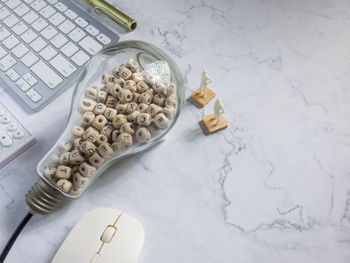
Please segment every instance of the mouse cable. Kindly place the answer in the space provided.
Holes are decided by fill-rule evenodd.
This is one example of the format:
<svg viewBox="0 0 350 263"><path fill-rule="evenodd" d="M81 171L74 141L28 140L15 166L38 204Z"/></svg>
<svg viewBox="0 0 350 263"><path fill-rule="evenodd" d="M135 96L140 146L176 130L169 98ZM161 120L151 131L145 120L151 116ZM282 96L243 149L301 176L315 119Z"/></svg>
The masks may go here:
<svg viewBox="0 0 350 263"><path fill-rule="evenodd" d="M26 225L32 217L34 215L30 213L27 213L27 214L22 220L15 230L1 253L0 258L0 263L2 263L5 261L6 257L14 243L21 232Z"/></svg>

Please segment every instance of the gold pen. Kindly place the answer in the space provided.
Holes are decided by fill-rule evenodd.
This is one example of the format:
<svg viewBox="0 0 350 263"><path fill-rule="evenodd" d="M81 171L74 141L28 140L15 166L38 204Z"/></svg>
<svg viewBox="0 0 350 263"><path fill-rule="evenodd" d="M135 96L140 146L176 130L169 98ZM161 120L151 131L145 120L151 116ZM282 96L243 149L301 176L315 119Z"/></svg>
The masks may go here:
<svg viewBox="0 0 350 263"><path fill-rule="evenodd" d="M135 30L137 26L137 22L132 18L127 15L112 5L107 2L103 0L87 0L90 4L94 6L95 8L96 9L100 11L106 15L125 29L129 31L131 31Z"/></svg>

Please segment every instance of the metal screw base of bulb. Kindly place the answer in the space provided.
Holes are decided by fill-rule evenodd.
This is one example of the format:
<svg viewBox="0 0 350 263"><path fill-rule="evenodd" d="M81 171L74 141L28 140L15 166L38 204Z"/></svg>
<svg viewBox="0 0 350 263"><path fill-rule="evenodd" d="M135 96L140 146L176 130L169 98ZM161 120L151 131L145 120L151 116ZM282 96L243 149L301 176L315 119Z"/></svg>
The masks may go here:
<svg viewBox="0 0 350 263"><path fill-rule="evenodd" d="M43 180L39 179L26 194L26 202L30 209L30 213L35 214L48 214L54 211L60 206L64 199L64 195L63 195L49 184Z"/></svg>

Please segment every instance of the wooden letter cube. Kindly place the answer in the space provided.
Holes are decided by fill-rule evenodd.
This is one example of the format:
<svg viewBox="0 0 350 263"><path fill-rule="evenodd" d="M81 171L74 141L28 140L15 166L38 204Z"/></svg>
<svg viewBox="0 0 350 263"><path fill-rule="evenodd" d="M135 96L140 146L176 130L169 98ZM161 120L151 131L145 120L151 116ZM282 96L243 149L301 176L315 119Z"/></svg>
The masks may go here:
<svg viewBox="0 0 350 263"><path fill-rule="evenodd" d="M132 136L130 134L126 133L123 133L119 135L117 141L120 148L120 150L124 150L130 147L133 143Z"/></svg>
<svg viewBox="0 0 350 263"><path fill-rule="evenodd" d="M156 115L154 119L154 123L161 129L165 129L168 125L169 123L169 119L162 113L160 113Z"/></svg>
<svg viewBox="0 0 350 263"><path fill-rule="evenodd" d="M132 92L128 89L122 89L118 92L118 96L119 102L124 103L130 102L132 100L133 96Z"/></svg>
<svg viewBox="0 0 350 263"><path fill-rule="evenodd" d="M79 169L80 174L86 177L90 177L95 173L96 169L94 166L90 165L86 162L84 162L80 164Z"/></svg>
<svg viewBox="0 0 350 263"><path fill-rule="evenodd" d="M151 116L147 113L140 113L137 118L137 121L138 125L143 126L149 126L151 122Z"/></svg>
<svg viewBox="0 0 350 263"><path fill-rule="evenodd" d="M79 149L81 152L89 156L93 155L96 151L96 146L94 144L89 141L85 141L80 145Z"/></svg>
<svg viewBox="0 0 350 263"><path fill-rule="evenodd" d="M96 151L92 156L88 158L89 161L91 165L96 166L94 167L98 167L104 163L105 159L100 156Z"/></svg>
<svg viewBox="0 0 350 263"><path fill-rule="evenodd" d="M107 119L103 116L105 115L97 115L92 123L92 126L98 130L102 130L102 128L106 125L107 121Z"/></svg>
<svg viewBox="0 0 350 263"><path fill-rule="evenodd" d="M69 181L65 179L61 179L57 181L56 186L64 192L68 192L70 191L72 187L72 183Z"/></svg>
<svg viewBox="0 0 350 263"><path fill-rule="evenodd" d="M82 114L86 112L92 112L97 103L95 103L97 102L87 98L85 98L81 100L79 106L79 112Z"/></svg>
<svg viewBox="0 0 350 263"><path fill-rule="evenodd" d="M70 154L70 163L73 164L78 164L82 163L85 159L81 153L77 150L73 150Z"/></svg>
<svg viewBox="0 0 350 263"><path fill-rule="evenodd" d="M71 174L71 168L67 166L61 165L62 166L58 166L56 170L56 177L60 179L66 179L70 178Z"/></svg>
<svg viewBox="0 0 350 263"><path fill-rule="evenodd" d="M104 143L100 145L99 144L98 150L99 154L104 158L108 158L109 157L113 154L113 150L110 144L108 143Z"/></svg>
<svg viewBox="0 0 350 263"><path fill-rule="evenodd" d="M136 140L140 143L148 140L151 139L151 135L149 130L147 128L143 127L142 127L138 129L135 134Z"/></svg>
<svg viewBox="0 0 350 263"><path fill-rule="evenodd" d="M122 114L117 114L119 115L116 115L113 119L112 123L115 128L118 129L125 123L127 122L127 120L126 116Z"/></svg>
<svg viewBox="0 0 350 263"><path fill-rule="evenodd" d="M135 131L134 130L134 125L132 123L128 122L124 124L120 127L120 133L127 133L133 135Z"/></svg>
<svg viewBox="0 0 350 263"><path fill-rule="evenodd" d="M122 86L126 89L130 90L132 92L136 92L137 89L135 81L131 80L128 80L124 82L124 86Z"/></svg>
<svg viewBox="0 0 350 263"><path fill-rule="evenodd" d="M104 114L105 108L106 110L106 105L102 103L97 103L95 107L93 112L95 112L93 113L97 115L101 114Z"/></svg>
<svg viewBox="0 0 350 263"><path fill-rule="evenodd" d="M85 112L82 117L81 125L85 127L89 127L92 123L95 117L95 114L92 112Z"/></svg>
<svg viewBox="0 0 350 263"><path fill-rule="evenodd" d="M76 187L80 188L85 186L86 184L89 180L89 178L87 177L82 176L79 172L75 172L77 173L74 173L72 180L73 182L73 186Z"/></svg>

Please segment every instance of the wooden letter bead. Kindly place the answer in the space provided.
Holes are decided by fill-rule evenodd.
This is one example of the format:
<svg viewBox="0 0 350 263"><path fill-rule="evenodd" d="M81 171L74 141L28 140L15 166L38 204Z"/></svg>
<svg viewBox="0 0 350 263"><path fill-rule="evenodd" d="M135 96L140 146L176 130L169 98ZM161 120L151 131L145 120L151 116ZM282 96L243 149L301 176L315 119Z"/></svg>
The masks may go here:
<svg viewBox="0 0 350 263"><path fill-rule="evenodd" d="M105 159L100 156L96 151L88 160L89 160L90 164L96 167L98 167L104 163Z"/></svg>
<svg viewBox="0 0 350 263"><path fill-rule="evenodd" d="M130 90L132 92L136 92L137 89L136 84L133 80L128 80L124 82L124 88Z"/></svg>
<svg viewBox="0 0 350 263"><path fill-rule="evenodd" d="M155 104L151 104L147 109L146 113L147 113L153 118L161 111L162 111L163 108Z"/></svg>
<svg viewBox="0 0 350 263"><path fill-rule="evenodd" d="M60 158L57 154L53 154L50 159L49 164L48 162L48 167L56 167L60 162Z"/></svg>
<svg viewBox="0 0 350 263"><path fill-rule="evenodd" d="M72 183L69 181L65 179L61 179L57 181L56 186L64 192L68 192L70 191L72 187Z"/></svg>
<svg viewBox="0 0 350 263"><path fill-rule="evenodd" d="M70 151L72 148L72 144L69 142L60 142L58 145L58 149L60 153L62 153Z"/></svg>
<svg viewBox="0 0 350 263"><path fill-rule="evenodd" d="M111 88L110 86L109 92L115 97L119 96L118 95L118 92L122 89L120 85L114 83L114 84Z"/></svg>
<svg viewBox="0 0 350 263"><path fill-rule="evenodd" d="M81 138L77 138L76 140L75 138L73 145L74 143L74 148L76 149L80 149L81 144L85 141Z"/></svg>
<svg viewBox="0 0 350 263"><path fill-rule="evenodd" d="M122 114L126 113L127 104L125 103L126 104L122 103L117 103L115 108L117 111L117 113L124 113Z"/></svg>
<svg viewBox="0 0 350 263"><path fill-rule="evenodd" d="M92 112L85 112L82 117L82 121L81 122L82 126L87 127L91 125L95 117L95 114Z"/></svg>
<svg viewBox="0 0 350 263"><path fill-rule="evenodd" d="M58 166L56 170L56 177L60 179L66 179L70 178L71 174L71 168L67 166L61 165L62 166Z"/></svg>
<svg viewBox="0 0 350 263"><path fill-rule="evenodd" d="M69 192L70 194L75 195L79 195L81 193L82 189L82 188L75 187L73 186Z"/></svg>
<svg viewBox="0 0 350 263"><path fill-rule="evenodd" d="M153 90L157 93L162 93L162 90L166 89L165 88L164 84L163 84L159 82L155 82L152 86Z"/></svg>
<svg viewBox="0 0 350 263"><path fill-rule="evenodd" d="M95 112L93 113L97 115L101 114L104 114L105 108L106 110L106 105L102 103L97 103L95 107L93 112Z"/></svg>
<svg viewBox="0 0 350 263"><path fill-rule="evenodd" d="M97 102L87 98L85 98L81 100L79 106L79 112L82 114L86 112L92 112L97 103L95 103Z"/></svg>
<svg viewBox="0 0 350 263"><path fill-rule="evenodd" d="M103 87L97 88L97 97L96 101L99 103L105 103L105 102L107 98L107 93L106 91L107 89L104 85Z"/></svg>
<svg viewBox="0 0 350 263"><path fill-rule="evenodd" d="M108 143L103 143L105 144L101 144L98 148L98 151L100 155L104 158L106 158L110 157L113 153L114 152L111 145Z"/></svg>
<svg viewBox="0 0 350 263"><path fill-rule="evenodd" d="M76 166L71 167L71 174L75 174L73 173L78 172L79 168L79 165L74 165Z"/></svg>
<svg viewBox="0 0 350 263"><path fill-rule="evenodd" d="M117 67L113 69L112 72L113 76L117 78L119 78L120 67Z"/></svg>
<svg viewBox="0 0 350 263"><path fill-rule="evenodd" d="M160 94L156 94L153 98L153 102L156 104L160 106L164 106L164 103L166 98L165 96Z"/></svg>
<svg viewBox="0 0 350 263"><path fill-rule="evenodd" d="M76 187L80 188L85 186L86 184L89 180L87 177L83 177L79 172L75 172L77 173L74 173L72 180L73 182L73 186Z"/></svg>
<svg viewBox="0 0 350 263"><path fill-rule="evenodd" d="M82 163L85 159L81 153L77 150L73 150L70 154L70 163L73 164L78 164Z"/></svg>
<svg viewBox="0 0 350 263"><path fill-rule="evenodd" d="M120 150L124 150L130 147L133 143L132 136L130 134L126 133L123 133L118 136L118 140L117 141L120 148L118 149Z"/></svg>
<svg viewBox="0 0 350 263"><path fill-rule="evenodd" d="M157 127L153 122L148 128L150 132L152 137L155 137L162 133L162 130Z"/></svg>
<svg viewBox="0 0 350 263"><path fill-rule="evenodd" d="M141 73L133 73L131 77L131 81L132 80L136 83L143 81L144 79Z"/></svg>
<svg viewBox="0 0 350 263"><path fill-rule="evenodd" d="M139 100L139 98L140 94L135 92L133 94L133 99L132 100L136 102L140 101Z"/></svg>
<svg viewBox="0 0 350 263"><path fill-rule="evenodd" d="M112 123L115 128L118 129L125 123L127 122L126 116L122 114L117 114L119 115L116 115L113 119Z"/></svg>
<svg viewBox="0 0 350 263"><path fill-rule="evenodd" d="M131 113L136 110L137 110L138 104L135 102L131 102L127 104L126 113L130 114Z"/></svg>
<svg viewBox="0 0 350 263"><path fill-rule="evenodd" d="M98 130L102 130L102 128L106 125L107 121L107 119L103 116L105 115L97 115L92 123L92 126Z"/></svg>
<svg viewBox="0 0 350 263"><path fill-rule="evenodd" d="M125 82L125 80L121 77L115 77L114 82L120 86L121 87L123 87Z"/></svg>
<svg viewBox="0 0 350 263"><path fill-rule="evenodd" d="M63 153L60 157L60 164L63 165L68 165L70 162L70 158L69 160L70 156L70 152L67 152Z"/></svg>
<svg viewBox="0 0 350 263"><path fill-rule="evenodd" d="M145 113L147 111L148 105L144 103L140 103L138 106L137 110L141 113Z"/></svg>
<svg viewBox="0 0 350 263"><path fill-rule="evenodd" d="M120 66L119 74L124 80L128 80L131 77L132 73L129 69L124 66L122 66L121 68Z"/></svg>
<svg viewBox="0 0 350 263"><path fill-rule="evenodd" d="M143 126L149 126L151 122L151 116L147 113L140 113L137 118L137 121L138 125Z"/></svg>
<svg viewBox="0 0 350 263"><path fill-rule="evenodd" d="M110 108L114 108L117 102L117 99L113 96L109 95L106 100L106 106Z"/></svg>
<svg viewBox="0 0 350 263"><path fill-rule="evenodd" d="M114 154L120 154L123 150L121 146L120 146L118 142L114 142L112 145L112 148L114 152Z"/></svg>
<svg viewBox="0 0 350 263"><path fill-rule="evenodd" d="M160 113L156 115L154 119L154 123L161 129L165 129L168 125L169 123L169 119L162 113Z"/></svg>
<svg viewBox="0 0 350 263"><path fill-rule="evenodd" d="M77 125L75 125L72 129L72 133L73 139L74 139L78 138L82 136L84 132L84 129L81 127ZM86 114L85 112L84 116Z"/></svg>
<svg viewBox="0 0 350 263"><path fill-rule="evenodd" d="M80 146L79 149L81 152L89 156L93 155L96 151L96 146L92 143L88 141L84 141Z"/></svg>
<svg viewBox="0 0 350 263"><path fill-rule="evenodd" d="M149 89L149 86L145 83L147 82L141 81L139 81L136 86L137 87L137 91L140 93L142 93Z"/></svg>
<svg viewBox="0 0 350 263"><path fill-rule="evenodd" d="M102 83L105 84L111 80L111 76L105 73L104 73L102 77Z"/></svg>
<svg viewBox="0 0 350 263"><path fill-rule="evenodd" d="M172 96L168 97L165 101L165 105L168 106L176 108L177 104L177 101L175 96Z"/></svg>
<svg viewBox="0 0 350 263"><path fill-rule="evenodd" d="M139 66L137 62L133 59L131 59L126 63L126 67L132 71L133 72L138 72L139 70Z"/></svg>
<svg viewBox="0 0 350 263"><path fill-rule="evenodd" d="M96 100L97 96L97 90L93 88L87 88L85 93L85 97L92 100Z"/></svg>
<svg viewBox="0 0 350 263"><path fill-rule="evenodd" d="M119 130L114 130L112 133L112 137L111 137L113 142L116 142L119 134L120 134Z"/></svg>
<svg viewBox="0 0 350 263"><path fill-rule="evenodd" d="M149 92L145 92L141 94L140 95L138 99L140 103L150 104L152 101L152 94L149 93Z"/></svg>
<svg viewBox="0 0 350 263"><path fill-rule="evenodd" d="M114 116L118 115L117 114L117 110L116 110L112 108L106 108L105 113L104 111L104 116L105 116L107 120L113 120Z"/></svg>
<svg viewBox="0 0 350 263"><path fill-rule="evenodd" d="M133 97L133 95L131 91L127 89L121 89L118 94L118 98L121 103L126 103L131 101Z"/></svg>
<svg viewBox="0 0 350 263"><path fill-rule="evenodd" d="M110 90L111 92L111 88L116 84L114 82L110 81L105 84L106 85L106 89L107 93L111 93Z"/></svg>
<svg viewBox="0 0 350 263"><path fill-rule="evenodd" d="M173 94L174 94L174 93L176 89L176 84L172 82L170 82L170 84L169 82L163 90L162 88L162 94L167 97L168 97Z"/></svg>
<svg viewBox="0 0 350 263"><path fill-rule="evenodd" d="M128 115L127 118L128 121L134 124L137 123L137 118L140 113L139 111L134 111Z"/></svg>
<svg viewBox="0 0 350 263"><path fill-rule="evenodd" d="M93 143L96 142L97 138L98 138L99 132L95 129L93 127L89 127L89 128L85 130L83 137L84 139L89 141Z"/></svg>
<svg viewBox="0 0 350 263"><path fill-rule="evenodd" d="M44 175L51 183L55 184L57 180L56 175L56 168L52 167L49 167L44 170Z"/></svg>
<svg viewBox="0 0 350 263"><path fill-rule="evenodd" d="M153 87L154 81L154 77L152 75L144 74L143 75L144 81L151 87Z"/></svg>
<svg viewBox="0 0 350 263"><path fill-rule="evenodd" d="M133 135L135 131L134 129L134 125L132 123L128 122L124 124L120 127L120 133L127 133Z"/></svg>
<svg viewBox="0 0 350 263"><path fill-rule="evenodd" d="M101 134L106 136L107 138L108 139L109 139L113 130L113 126L109 125L106 125L106 127L105 125L101 131Z"/></svg>
<svg viewBox="0 0 350 263"><path fill-rule="evenodd" d="M82 162L84 163L80 164L79 169L80 174L86 177L90 177L95 173L96 169L95 167L88 164L87 162Z"/></svg>
<svg viewBox="0 0 350 263"><path fill-rule="evenodd" d="M141 143L142 142L146 141L150 139L151 139L151 135L149 130L147 128L143 127L142 127L138 129L135 134L136 140Z"/></svg>
<svg viewBox="0 0 350 263"><path fill-rule="evenodd" d="M107 137L104 135L100 134L98 137L97 141L95 142L99 145L108 141Z"/></svg>
<svg viewBox="0 0 350 263"><path fill-rule="evenodd" d="M162 113L169 119L172 119L174 116L176 111L174 107L170 106L166 106L162 109Z"/></svg>

